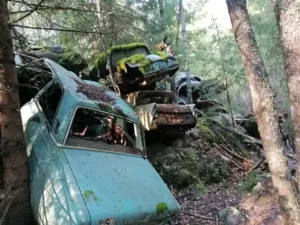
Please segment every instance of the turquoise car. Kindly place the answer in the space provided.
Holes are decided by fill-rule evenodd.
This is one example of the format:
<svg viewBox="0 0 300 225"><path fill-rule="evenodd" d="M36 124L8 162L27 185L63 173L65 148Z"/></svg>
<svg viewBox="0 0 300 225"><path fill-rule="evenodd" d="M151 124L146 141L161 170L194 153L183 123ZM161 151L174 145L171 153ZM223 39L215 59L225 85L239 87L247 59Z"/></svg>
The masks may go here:
<svg viewBox="0 0 300 225"><path fill-rule="evenodd" d="M22 106L21 111L23 127L30 164L31 194L32 212L38 224L49 225L76 225L133 224L167 224L170 220L179 210L179 206L168 188L159 175L147 159L143 129L140 121L132 109L118 96L108 89L99 87L97 83L83 81L73 73L68 71L56 63L48 59L40 59L27 64L26 68L21 64L17 65L19 75L23 75L21 80L25 81L26 76L30 81L36 79L34 96ZM22 94L30 93L23 90Z"/></svg>

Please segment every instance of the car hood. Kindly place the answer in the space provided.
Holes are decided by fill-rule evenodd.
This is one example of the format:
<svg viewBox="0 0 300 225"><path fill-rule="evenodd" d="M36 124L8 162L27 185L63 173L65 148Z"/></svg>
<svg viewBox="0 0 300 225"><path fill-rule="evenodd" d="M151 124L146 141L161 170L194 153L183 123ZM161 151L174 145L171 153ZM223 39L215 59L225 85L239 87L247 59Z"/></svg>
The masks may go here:
<svg viewBox="0 0 300 225"><path fill-rule="evenodd" d="M139 156L109 152L72 149L66 148L64 152L76 179L84 198L91 217L92 224L98 225L100 221L104 221L109 218L115 221L115 224L140 224L172 216L180 210L178 204L169 190L161 178L149 162L149 161ZM160 203L166 205L168 210L161 214L156 214Z"/></svg>

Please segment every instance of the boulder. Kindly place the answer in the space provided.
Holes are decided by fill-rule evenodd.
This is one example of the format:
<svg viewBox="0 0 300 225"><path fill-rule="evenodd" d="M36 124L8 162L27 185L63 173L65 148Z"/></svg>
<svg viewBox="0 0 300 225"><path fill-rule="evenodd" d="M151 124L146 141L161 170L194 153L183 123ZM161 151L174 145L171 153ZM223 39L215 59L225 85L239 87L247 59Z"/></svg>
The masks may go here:
<svg viewBox="0 0 300 225"><path fill-rule="evenodd" d="M220 211L218 215L220 220L226 225L243 225L245 224L245 220L242 215L240 211L234 207L228 207Z"/></svg>

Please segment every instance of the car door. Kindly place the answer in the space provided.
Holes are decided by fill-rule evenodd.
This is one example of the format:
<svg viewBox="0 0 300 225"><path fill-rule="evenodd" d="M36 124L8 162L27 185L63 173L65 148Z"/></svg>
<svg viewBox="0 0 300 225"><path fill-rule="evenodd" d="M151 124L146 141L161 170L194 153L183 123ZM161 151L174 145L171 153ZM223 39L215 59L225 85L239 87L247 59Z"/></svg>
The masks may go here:
<svg viewBox="0 0 300 225"><path fill-rule="evenodd" d="M63 96L63 89L58 81L54 81L42 92L34 99L39 112L38 114L40 122L37 129L38 133L37 137L33 146L33 150L36 163L34 166L38 165L39 169L33 168L34 172L34 178L32 186L32 199L34 212L39 224L64 224L62 225L88 224L90 218L82 195L79 189L73 174L63 152L61 144L57 143L52 133L58 125L56 116L59 109L61 100Z"/></svg>

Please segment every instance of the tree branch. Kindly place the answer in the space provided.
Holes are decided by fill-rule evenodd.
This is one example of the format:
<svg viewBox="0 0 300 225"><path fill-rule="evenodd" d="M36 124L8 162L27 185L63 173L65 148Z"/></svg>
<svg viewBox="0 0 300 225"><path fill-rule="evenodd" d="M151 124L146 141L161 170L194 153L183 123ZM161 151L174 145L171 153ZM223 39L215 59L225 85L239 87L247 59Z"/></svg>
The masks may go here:
<svg viewBox="0 0 300 225"><path fill-rule="evenodd" d="M62 10L79 11L84 12L99 13L103 13L101 12L100 12L92 10L88 10L80 8L76 8L57 5L52 6L46 5L40 5L37 10ZM36 7L38 4L29 3L24 1L14 0L10 0L10 2L12 2L26 5L30 7ZM28 12L28 10L23 10L25 11L19 11L11 12L11 14L16 14L20 12Z"/></svg>
<svg viewBox="0 0 300 225"><path fill-rule="evenodd" d="M38 9L42 4L45 0L40 0L40 2L33 7L31 11L30 11L26 14L17 19L18 20L13 21L13 23L16 23L22 20L31 15L34 11L38 10Z"/></svg>
<svg viewBox="0 0 300 225"><path fill-rule="evenodd" d="M89 31L80 30L70 29L61 29L57 28L43 27L35 27L22 25L16 24L10 24L10 26L14 27L18 27L26 29L40 30L57 31L65 32L76 33L86 33L99 34L103 35L104 34L109 34L112 32L107 32L103 33L105 32Z"/></svg>

